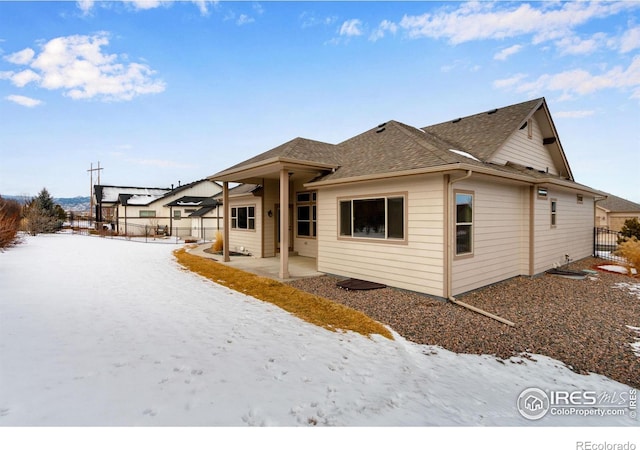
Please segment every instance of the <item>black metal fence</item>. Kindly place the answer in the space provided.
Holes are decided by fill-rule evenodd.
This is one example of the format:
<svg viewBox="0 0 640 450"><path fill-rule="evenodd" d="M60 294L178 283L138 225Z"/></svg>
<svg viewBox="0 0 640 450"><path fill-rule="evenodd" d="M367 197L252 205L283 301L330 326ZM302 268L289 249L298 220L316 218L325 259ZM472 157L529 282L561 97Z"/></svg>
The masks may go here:
<svg viewBox="0 0 640 450"><path fill-rule="evenodd" d="M604 259L615 261L623 261L622 257L615 255L615 253L621 240L621 233L616 231L604 228L594 228L594 239L593 243L594 253L593 251L594 256Z"/></svg>
<svg viewBox="0 0 640 450"><path fill-rule="evenodd" d="M64 228L74 234L91 235L114 239L123 239L147 242L188 243L193 243L212 242L216 240L217 233L223 231L215 227L171 227L163 225L146 225L131 223L112 223L98 222L86 219L73 219L65 224Z"/></svg>

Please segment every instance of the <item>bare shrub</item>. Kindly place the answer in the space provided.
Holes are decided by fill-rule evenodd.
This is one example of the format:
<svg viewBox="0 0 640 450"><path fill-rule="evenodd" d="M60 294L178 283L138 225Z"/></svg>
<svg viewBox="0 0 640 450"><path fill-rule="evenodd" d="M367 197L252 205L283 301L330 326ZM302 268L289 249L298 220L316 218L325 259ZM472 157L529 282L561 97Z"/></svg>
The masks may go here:
<svg viewBox="0 0 640 450"><path fill-rule="evenodd" d="M211 247L212 251L216 252L220 252L224 249L223 235L220 231L216 231L215 236L215 240Z"/></svg>
<svg viewBox="0 0 640 450"><path fill-rule="evenodd" d="M17 243L17 234L19 229L21 212L21 206L17 201L4 199L0 196L0 250L11 246Z"/></svg>
<svg viewBox="0 0 640 450"><path fill-rule="evenodd" d="M621 256L625 259L629 268L634 268L640 273L640 242L635 236L626 240L619 245L615 253L616 255Z"/></svg>

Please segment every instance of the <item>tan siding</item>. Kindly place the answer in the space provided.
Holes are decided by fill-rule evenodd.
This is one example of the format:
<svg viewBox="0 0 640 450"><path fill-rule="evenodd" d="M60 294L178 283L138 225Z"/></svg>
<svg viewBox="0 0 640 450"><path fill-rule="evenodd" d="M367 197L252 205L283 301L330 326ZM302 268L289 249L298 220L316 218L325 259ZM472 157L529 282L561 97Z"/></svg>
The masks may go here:
<svg viewBox="0 0 640 450"><path fill-rule="evenodd" d="M318 196L318 271L382 283L392 286L438 296L442 296L444 292L443 255L443 182L441 176L426 177L422 176L322 189ZM337 239L337 225L338 197L344 197L366 195L382 195L407 191L407 207L409 211L407 226L407 244L399 244L384 242Z"/></svg>
<svg viewBox="0 0 640 450"><path fill-rule="evenodd" d="M473 227L473 257L454 258L452 266L452 290L455 295L489 284L519 275L528 268L528 187L491 183L484 181L466 181L454 184L454 189L461 189L474 192Z"/></svg>
<svg viewBox="0 0 640 450"><path fill-rule="evenodd" d="M256 208L255 212L256 218L255 230L247 230L229 229L229 250L239 252L243 250L255 257L261 257L261 235L260 228L263 222L261 215L261 197L257 197L250 195L234 198L229 201L230 208L241 206L253 206Z"/></svg>
<svg viewBox="0 0 640 450"><path fill-rule="evenodd" d="M551 268L556 264L564 264L566 254L574 261L588 256L592 253L594 203L593 197L583 196L583 203L578 205L575 193L559 192L549 188L547 200L535 199L535 252L534 273L540 273ZM550 203L552 198L557 200L557 227L550 227Z"/></svg>
<svg viewBox="0 0 640 450"><path fill-rule="evenodd" d="M558 174L557 170L549 152L542 144L543 138L537 120L533 117L532 122L533 134L531 139L528 138L528 132L527 128L516 131L498 151L493 156L490 161L497 164L504 164L508 161L514 162L525 166L532 167L537 170L546 170L548 167L549 173Z"/></svg>
<svg viewBox="0 0 640 450"><path fill-rule="evenodd" d="M270 180L268 179L264 181L264 206L265 210L264 223L264 257L274 257L276 254L275 249L275 245L276 207L279 202L279 184L278 180ZM271 209L273 216L269 218L266 214Z"/></svg>

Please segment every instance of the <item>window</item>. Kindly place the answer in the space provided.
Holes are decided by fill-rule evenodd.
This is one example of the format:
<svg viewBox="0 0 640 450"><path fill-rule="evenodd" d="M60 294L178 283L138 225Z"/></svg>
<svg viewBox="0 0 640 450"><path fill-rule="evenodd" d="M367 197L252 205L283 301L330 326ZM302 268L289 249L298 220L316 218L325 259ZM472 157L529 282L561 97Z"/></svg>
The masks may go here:
<svg viewBox="0 0 640 450"><path fill-rule="evenodd" d="M315 237L317 228L316 209L316 192L302 192L296 194L297 212L297 236L302 237Z"/></svg>
<svg viewBox="0 0 640 450"><path fill-rule="evenodd" d="M583 204L583 195L581 194L577 194L577 203L579 204Z"/></svg>
<svg viewBox="0 0 640 450"><path fill-rule="evenodd" d="M556 226L557 224L557 200L555 199L551 199L550 218L550 223L552 228Z"/></svg>
<svg viewBox="0 0 640 450"><path fill-rule="evenodd" d="M472 254L473 250L473 193L465 192L455 192L456 210L455 224L456 230L456 255Z"/></svg>
<svg viewBox="0 0 640 450"><path fill-rule="evenodd" d="M156 216L156 211L152 210L140 210L139 213L139 217L142 218L155 218Z"/></svg>
<svg viewBox="0 0 640 450"><path fill-rule="evenodd" d="M191 214L197 211L195 210L197 209L185 209L184 212L186 214Z"/></svg>
<svg viewBox="0 0 640 450"><path fill-rule="evenodd" d="M180 220L181 218L181 211L179 210L174 210L173 212L173 216L174 220Z"/></svg>
<svg viewBox="0 0 640 450"><path fill-rule="evenodd" d="M548 194L548 192L546 188L538 188L537 191L537 195L539 199L546 199Z"/></svg>
<svg viewBox="0 0 640 450"><path fill-rule="evenodd" d="M255 230L255 207L251 206L245 206L243 207L235 207L231 208L231 229L246 229Z"/></svg>
<svg viewBox="0 0 640 450"><path fill-rule="evenodd" d="M405 211L404 206L405 196L389 196L389 197L343 200L339 201L339 236L359 238L392 239L404 240L405 236Z"/></svg>

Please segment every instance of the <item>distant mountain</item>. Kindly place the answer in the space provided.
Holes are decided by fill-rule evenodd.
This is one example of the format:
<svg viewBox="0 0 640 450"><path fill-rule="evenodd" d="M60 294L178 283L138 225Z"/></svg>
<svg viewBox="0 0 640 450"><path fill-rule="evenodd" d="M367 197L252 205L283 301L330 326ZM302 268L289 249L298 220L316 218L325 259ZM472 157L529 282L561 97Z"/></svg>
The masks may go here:
<svg viewBox="0 0 640 450"><path fill-rule="evenodd" d="M58 204L66 211L82 212L86 212L90 211L91 207L90 201L90 197L76 196L78 197L66 198L54 198L54 202ZM3 198L15 200L21 203L23 203L31 198L26 198L23 196L18 196L2 195Z"/></svg>
<svg viewBox="0 0 640 450"><path fill-rule="evenodd" d="M80 212L90 211L91 207L90 197L77 196L72 198L54 198L55 203L59 204L65 211L69 211Z"/></svg>

